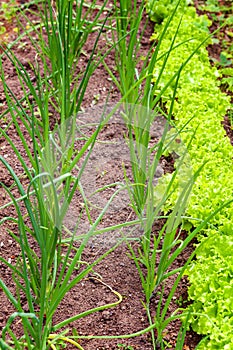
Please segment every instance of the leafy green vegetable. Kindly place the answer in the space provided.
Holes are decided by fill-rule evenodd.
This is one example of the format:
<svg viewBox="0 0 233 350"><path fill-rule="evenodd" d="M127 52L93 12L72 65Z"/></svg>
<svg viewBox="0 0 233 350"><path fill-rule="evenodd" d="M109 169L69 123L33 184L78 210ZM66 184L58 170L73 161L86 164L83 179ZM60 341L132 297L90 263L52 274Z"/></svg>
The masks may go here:
<svg viewBox="0 0 233 350"><path fill-rule="evenodd" d="M182 142L188 147L193 171L196 171L202 162L207 162L196 182L186 210L186 225L190 225L189 222L196 226L199 220L203 220L226 201L232 198L233 189L232 172L232 147L221 125L224 116L231 107L229 97L222 93L219 88L220 83L218 79L224 71L218 72L216 68L211 67L206 47L211 41L208 29L211 23L206 16L197 16L194 8L189 6L183 1L168 30L161 46L159 55L166 55L170 46L179 24L179 29L175 43L175 48L169 58L157 91L165 86L171 77L181 66L193 51L205 40L205 45L201 46L188 64L183 68L178 84L176 99L173 109L173 115L176 128L180 129L186 125L182 133ZM189 289L189 298L194 302L190 307L192 316L190 321L194 330L199 333L209 335L197 349L233 349L232 335L233 331L233 264L232 260L233 238L232 227L233 209L230 205L216 215L198 238L202 244L198 252L197 257L187 271L191 285ZM148 1L148 6L151 17L156 23L152 39L157 40L165 25L167 15L163 7L169 9L176 4L173 0L158 1ZM163 192L170 175L170 173L161 178L155 189L155 198L159 198ZM171 104L173 89L171 85L162 98L167 109ZM178 194L175 189L173 194L163 211L167 212L172 209ZM160 64L158 61L153 73L156 82L160 69ZM177 146L173 142L168 150L170 153L177 152ZM179 172L180 178L185 177L186 169L182 168ZM230 86L231 82L224 80ZM190 139L193 135L193 139L190 145Z"/></svg>

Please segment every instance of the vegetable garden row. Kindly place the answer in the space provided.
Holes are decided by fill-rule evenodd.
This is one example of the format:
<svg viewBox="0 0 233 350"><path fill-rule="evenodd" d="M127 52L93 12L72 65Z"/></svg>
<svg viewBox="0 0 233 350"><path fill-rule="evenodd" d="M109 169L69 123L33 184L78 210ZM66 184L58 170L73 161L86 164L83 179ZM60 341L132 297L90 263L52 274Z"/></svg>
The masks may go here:
<svg viewBox="0 0 233 350"><path fill-rule="evenodd" d="M198 16L194 7L185 5L184 14L182 7L177 12L163 42L161 53L168 50L175 35L179 22L180 26L175 44L183 43L171 53L161 82L161 86L165 85L175 71L184 63L186 58L199 47L197 51L187 66L182 69L177 88L176 100L174 104L173 113L176 127L180 128L187 125L182 132L182 139L187 146L193 170L199 169L201 163L206 162L193 188L186 214L189 218L185 219L187 227L195 227L198 220L203 220L215 210L232 197L233 184L231 180L232 164L232 147L229 139L225 137L225 132L221 124L224 117L231 108L230 97L220 91L218 79L219 74L216 68L211 67L206 47L212 39L208 37L210 22L206 16ZM199 234L198 239L201 244L197 250L196 260L192 262L186 272L190 280L189 297L193 302L190 308L192 312L191 321L193 329L199 333L209 335L199 348L204 349L229 349L233 348L232 339L232 308L233 304L232 293L233 289L232 280L232 247L233 243L232 228L232 205L225 207L210 219L206 229ZM173 10L174 4L165 1L160 14L162 18L167 17L169 12ZM156 19L162 2L150 7L152 19ZM170 98L173 92L172 88L165 93L163 98L167 106L171 105ZM157 38L163 27L165 22L155 27L156 33L154 37ZM174 204L176 199L175 194L166 208L167 212ZM154 76L158 76L159 68L155 67ZM185 176L185 169L181 168L181 176ZM183 15L181 24L180 22L181 14ZM178 147L174 144L174 151Z"/></svg>
<svg viewBox="0 0 233 350"><path fill-rule="evenodd" d="M0 255L1 268L11 271L14 287L4 278L0 277L0 286L13 310L4 326L0 340L0 349L84 349L83 340L96 339L121 341L150 334L149 346L153 349L166 349L172 346L165 339L167 327L173 322L182 322L174 349L187 349L185 336L189 328L203 336L196 349L233 349L233 269L232 252L233 246L232 223L233 216L232 147L221 124L225 115L232 110L231 98L220 90L220 73L210 62L207 47L214 41L209 29L211 23L206 15L198 16L193 5L184 0L106 1L34 0L11 12L11 16L20 15L19 34L15 41L1 47L0 70L6 105L1 114L1 139L11 148L12 160L0 154L1 164L11 180L11 186L1 179L5 202L0 207L1 213L0 222L1 232L15 242L20 252L15 262ZM89 328L83 336L78 329L72 329L72 324L89 315L119 307L124 298L118 290L102 281L94 269L122 245L127 247L140 279L144 297L143 305L147 319L147 327L130 334L93 335ZM100 133L113 124L111 118L117 115L124 127L131 173L122 165L123 180L102 185L89 196L83 183L85 171L97 146L101 143ZM114 300L75 314L57 321L56 311L74 288L88 279L100 283L114 295ZM84 103L88 85L100 66L107 72L109 79L119 91L121 97L119 102L112 104L110 91L99 116L97 95L91 107L99 118L83 123ZM101 226L113 203L125 190L128 194L128 205L133 212L126 221ZM105 232L121 234L120 238L92 261L82 261L92 239L100 239ZM190 305L171 312L170 306L183 276L188 276L188 293ZM24 38L28 38L35 52L35 60L25 66L14 52L15 45L22 45ZM7 60L16 71L22 96L15 95L3 66ZM141 56L141 44L148 22L147 14L155 25L147 55ZM156 183L155 179L162 157L174 156L174 171L164 174ZM152 128L162 116L166 121L162 136L155 142L152 136ZM72 213L73 226L67 224L67 216L73 200L82 207L79 218ZM193 251L183 266L174 267L174 263L192 243ZM111 192L104 206L91 202L94 195L101 196L106 190ZM87 232L79 234L79 226L85 216ZM85 46L92 39L93 45L91 52L85 53ZM152 228L162 222L163 226L155 235ZM110 66L106 58L113 57L114 67ZM118 344L124 349L133 349L130 345ZM141 235L133 238L129 235L139 231ZM172 280L172 286L167 293L167 283ZM228 25L232 26L232 16L228 17ZM231 74L231 68L227 68L223 74ZM231 64L230 56L223 62ZM14 128L17 137L11 135ZM104 170L99 177L105 177ZM22 301L26 299L27 309Z"/></svg>

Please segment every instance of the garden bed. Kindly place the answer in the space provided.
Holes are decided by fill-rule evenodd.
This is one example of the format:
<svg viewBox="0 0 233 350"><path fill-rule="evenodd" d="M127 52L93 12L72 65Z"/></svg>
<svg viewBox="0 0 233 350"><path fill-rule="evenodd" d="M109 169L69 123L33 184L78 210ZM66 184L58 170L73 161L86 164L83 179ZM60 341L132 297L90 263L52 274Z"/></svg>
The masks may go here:
<svg viewBox="0 0 233 350"><path fill-rule="evenodd" d="M110 253L99 263L93 269L85 278L69 291L55 313L53 320L55 324L67 318L93 308L116 302L115 290L122 296L122 301L117 306L99 311L75 321L69 326L70 332L75 328L79 336L87 335L98 336L114 336L130 334L141 331L149 326L147 315L144 305L145 299L138 271L128 249L126 241ZM124 137L127 133L126 126L117 119L112 119L98 135L97 144L101 146L96 148L90 168L91 176L87 175L86 182L94 182L94 186L103 187L113 183L120 183L126 181L122 161ZM100 64L90 79L85 94L82 105L82 109L96 111L95 106L103 105L107 98L113 105L120 100L121 96L105 69L104 65ZM153 348L151 342L151 333L147 332L141 335L127 339L80 339L79 343L85 350L130 349L148 350ZM103 229L110 226L122 224L136 219L135 213L130 205L128 194L124 192L120 199L102 219L98 228ZM0 255L11 264L16 264L20 255L19 246L8 233L8 229L17 235L18 229L16 223L7 221L1 224L0 233ZM115 244L122 234L107 232L88 243L82 255L82 261L91 264ZM31 63L35 61L35 51L28 38L24 37L19 45L13 47L13 52L33 79L33 71ZM21 181L24 188L28 187L28 181L16 156L5 138L1 137L0 144L1 154L10 164ZM188 300L187 290L188 284L187 279L183 276L169 305L169 315L179 307L186 307ZM3 64L7 82L17 99L22 98L22 87L18 81L17 74L10 61L3 55ZM163 337L165 348L175 349L181 322L176 320L170 323L164 332ZM28 161L15 127L10 124L11 116L3 113L0 123L1 128L6 130L22 155ZM15 311L1 289L0 294L0 330L4 327L10 315ZM151 44L149 40L154 30L154 24L149 22L142 38L140 53L142 57L147 55ZM92 51L96 36L95 32L85 45L77 67L78 73L86 63ZM0 180L10 191L16 195L18 191L12 178L1 162L0 169ZM99 217L99 209L94 206L103 206L112 194L111 188L101 192L92 209L91 214L93 218ZM12 271L0 262L1 278L13 294L15 290L15 284L12 278ZM193 332L187 331L183 349L190 350L194 349L202 337ZM175 261L172 266L173 269L182 267L195 249L191 243ZM72 203L72 210L67 217L68 222L67 227L71 227L76 213L81 213L83 204L77 196ZM141 230L136 227L133 236L132 248L136 253L140 245ZM171 163L174 159L164 157L160 165L161 174L171 171ZM155 126L155 132L151 140L151 146L155 145L161 136L156 127L163 128L162 117ZM13 30L17 24L13 17L11 26L7 25L8 39L12 41L17 37ZM17 217L13 206L1 210L0 219L9 216ZM174 282L174 276L169 278L165 288L164 301L167 298ZM110 52L104 61L114 72L114 53ZM2 86L0 92L0 100L2 112L7 109L7 103ZM10 200L4 189L0 188L1 207ZM150 310L153 317L158 306L157 298L151 298ZM131 178L130 159L125 155L124 161L126 174ZM213 46L208 49L210 57L219 57L218 47ZM35 22L38 8L32 5L33 13L28 12L29 19ZM226 117L224 124L227 134L232 137L232 130L228 119ZM24 125L20 122L21 130L25 130L25 140L30 146L32 141L26 131ZM161 228L159 221L154 223L153 232L156 237ZM20 323L16 317L14 328L18 336L20 333ZM105 47L104 34L98 44L99 49ZM28 311L27 299L21 301L24 311ZM83 230L89 225L88 219L82 218ZM27 28L26 20L22 18L23 27ZM68 344L66 349L74 349L74 345ZM95 130L90 127L86 134L91 133ZM79 243L75 242L73 247L78 249ZM129 235L127 228L123 235Z"/></svg>

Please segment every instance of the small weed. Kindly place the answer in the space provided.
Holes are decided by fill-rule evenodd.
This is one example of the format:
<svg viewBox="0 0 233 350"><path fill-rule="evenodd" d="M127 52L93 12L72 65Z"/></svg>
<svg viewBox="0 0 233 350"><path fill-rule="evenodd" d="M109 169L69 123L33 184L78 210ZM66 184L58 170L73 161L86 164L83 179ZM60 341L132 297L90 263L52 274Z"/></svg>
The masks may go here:
<svg viewBox="0 0 233 350"><path fill-rule="evenodd" d="M233 68L229 67L228 68L224 68L220 70L220 71L223 76L223 78L221 80L221 85L223 85L227 88L225 89L233 92Z"/></svg>
<svg viewBox="0 0 233 350"><path fill-rule="evenodd" d="M6 31L6 29L3 22L0 21L0 35L4 34Z"/></svg>
<svg viewBox="0 0 233 350"><path fill-rule="evenodd" d="M18 6L16 0L11 0L7 2L3 2L1 3L0 12L0 16L8 21L9 21L15 16L17 9Z"/></svg>
<svg viewBox="0 0 233 350"><path fill-rule="evenodd" d="M179 307L183 307L186 302L187 304L187 300L183 299L182 295L181 297L180 295L178 299L176 299L175 303L176 301L176 303Z"/></svg>
<svg viewBox="0 0 233 350"><path fill-rule="evenodd" d="M230 108L229 112L228 110L228 115L231 127L232 130L233 128L233 105L231 110Z"/></svg>
<svg viewBox="0 0 233 350"><path fill-rule="evenodd" d="M220 60L219 64L224 67L230 66L232 64L232 60L227 57L230 56L227 52L221 52L220 56Z"/></svg>
<svg viewBox="0 0 233 350"><path fill-rule="evenodd" d="M135 349L131 346L128 346L124 344L118 344L117 347L123 350L133 350Z"/></svg>

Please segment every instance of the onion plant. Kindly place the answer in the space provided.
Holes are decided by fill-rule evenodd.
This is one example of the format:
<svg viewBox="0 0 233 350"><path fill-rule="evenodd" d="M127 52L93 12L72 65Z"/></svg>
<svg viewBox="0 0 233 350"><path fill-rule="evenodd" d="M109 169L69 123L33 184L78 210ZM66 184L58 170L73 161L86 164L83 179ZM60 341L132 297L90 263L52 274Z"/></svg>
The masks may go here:
<svg viewBox="0 0 233 350"><path fill-rule="evenodd" d="M106 6L107 0L103 1L101 6L97 8L96 0L86 4L83 0L79 1L75 0L57 0L56 2L49 0L44 2L44 7L42 17L48 43L40 35L41 41L40 49L44 55L48 57L51 64L51 79L54 89L57 93L57 106L62 108L60 112L61 122L68 118L79 111L88 82L89 78L93 74L96 67L96 60L93 61L93 55L97 53L95 51L98 40L98 35L92 52L89 58L87 65L81 74L77 74L76 67L81 55L85 55L84 46L93 31L98 32L102 24L100 18L104 11L108 10Z"/></svg>
<svg viewBox="0 0 233 350"><path fill-rule="evenodd" d="M72 1L60 2L44 1L44 9L40 12L42 21L39 27L30 22L31 26L39 38L38 42L28 33L29 37L37 52L36 61L29 63L36 78L35 84L18 57L8 49L4 49L4 54L16 69L24 96L20 100L7 83L1 57L0 62L1 77L8 106L7 117L16 129L21 145L24 149L23 156L8 132L8 127L1 129L1 134L11 146L21 165L22 170L29 182L27 189L5 158L1 155L0 160L13 180L18 192L18 197L14 194L1 182L9 198L8 206L13 205L18 216L4 218L0 223L13 220L18 226L18 233L9 230L9 234L19 245L21 253L15 266L0 256L1 261L11 270L16 290L14 295L1 278L0 285L15 310L4 327L0 344L2 349L56 349L56 344L70 342L74 347L82 349L79 343L66 336L66 331L58 332L61 328L80 318L99 310L114 306L122 300L120 294L113 291L119 300L114 303L92 309L71 317L54 326L53 318L57 308L69 290L86 276L98 262L110 252L105 253L92 263L85 265L81 264L81 255L87 243L96 230L97 226L117 193L113 195L85 235L81 236L79 248L74 250L73 242L77 233L75 230L66 242L66 253L63 255L63 221L75 192L80 191L85 203L85 194L82 190L80 180L81 176L98 134L106 121L101 121L95 131L86 141L84 146L75 153L73 148L76 138L75 129L76 115L80 107L89 78L98 64L98 60L92 61L103 23L98 19L106 7L106 2L100 7L97 16L92 17L95 1L83 12L84 2ZM86 68L80 75L75 76L75 66L89 34L94 29L98 31L96 40ZM57 113L60 126L55 138L51 131L50 112L52 108ZM24 336L17 336L12 325L15 319L20 319L20 331ZM72 173L81 159L83 163L81 169L77 168L78 175L74 178ZM25 296L29 310L22 308L21 295ZM43 28L46 28L47 40L42 36ZM25 132L28 140L32 140L31 145L26 141ZM58 166L59 172L55 172Z"/></svg>
<svg viewBox="0 0 233 350"><path fill-rule="evenodd" d="M12 292L4 281L0 279L0 286L15 310L8 320L3 330L0 344L2 349L56 349L61 344L71 343L75 348L82 349L79 342L62 330L76 320L98 311L115 306L122 300L121 295L108 286L117 298L116 302L91 309L70 317L58 323L54 323L54 315L58 307L68 292L84 278L92 270L94 266L108 255L115 247L108 250L94 261L89 264L82 262L82 254L90 239L97 234L101 234L97 227L113 200L125 186L118 184L119 188L112 196L95 220L90 222L90 229L84 234L78 236L78 223L70 236L64 237L65 217L73 197L78 193L82 196L82 201L87 204L85 208L89 218L89 210L85 192L82 187L82 175L93 148L99 132L118 108L118 104L107 116L101 118L96 129L81 148L74 154L73 145L78 139L79 132L74 129L75 122L68 120L55 131L50 133L48 141L41 150L37 134L37 126L32 108L31 120L26 109L22 111L26 115L24 126L27 126L28 137L32 137L32 148L25 140L25 135L20 128L21 125L14 116L15 111L21 113L23 108L12 111L12 119L25 150L25 157L21 155L17 145L13 142L5 129L1 129L1 134L8 141L17 157L29 181L27 189L11 166L4 157L0 155L0 160L12 179L18 191L18 195L12 193L7 186L2 183L10 202L1 208L13 205L16 211L17 217L6 217L0 221L0 225L7 221L13 221L18 227L18 233L8 229L9 234L18 244L21 251L16 264L11 264L4 258L0 256L0 260L11 270L16 292ZM2 78L9 107L11 107L11 96L2 70ZM17 319L23 336L18 337L12 324ZM23 306L21 299L22 295L26 298L28 306L26 311ZM121 227L138 224L139 222L135 221L118 226ZM117 225L105 229L103 232L118 229ZM80 240L78 248L73 244L76 239ZM78 162L83 164L77 168Z"/></svg>
<svg viewBox="0 0 233 350"><path fill-rule="evenodd" d="M18 189L20 197L16 199L5 185L1 184L11 200L17 212L17 220L8 216L7 220L14 220L18 226L18 234L9 231L10 236L20 245L21 253L15 266L11 264L5 259L0 257L1 261L11 269L17 293L13 294L4 282L0 280L0 286L16 310L10 317L3 330L0 342L2 349L56 349L55 345L57 341L71 342L75 348L82 349L78 342L72 340L62 332L57 332L62 327L80 318L99 310L117 305L121 300L120 294L113 291L119 299L115 303L95 308L71 317L55 326L53 322L53 317L59 305L69 290L86 276L98 262L102 260L111 250L105 253L92 263L82 266L81 261L82 252L110 204L114 196L110 200L81 241L79 248L74 251L73 244L76 231L66 244L66 253L62 255L62 239L63 235L62 218L68 206L60 199L56 187L58 183L63 185L70 190L66 197L68 205L77 188L79 181L79 176L71 185L69 172L54 180L49 172L45 172L33 177L26 192L14 171L1 155L0 160L6 168L13 179ZM54 195L49 198L54 215L50 215L44 194L42 183L46 186L51 187ZM12 321L19 318L21 320L23 331L23 336L18 338L11 328ZM26 298L28 305L28 311L24 310L21 301L22 293ZM40 182L41 178L47 176L51 182ZM27 222L25 222L25 212L22 208L22 202L26 209ZM75 269L76 274L72 275Z"/></svg>
<svg viewBox="0 0 233 350"><path fill-rule="evenodd" d="M104 65L123 96L135 85L135 89L125 98L122 116L128 128L128 140L132 170L133 182L126 178L132 205L141 223L143 233L140 242L140 246L137 252L129 245L134 260L140 275L145 296L145 306L151 327L155 322L157 333L157 340L153 328L151 329L153 348L164 347L162 333L170 321L180 318L178 314L168 315L169 305L187 264L179 269L172 270L173 262L194 237L208 222L209 217L196 228L186 239L182 240L179 233L182 229L183 216L196 179L204 164L200 166L198 172L192 173L191 163L187 165L191 170L185 180L179 183L179 179L182 175L183 168L182 164L186 163L188 158L188 149L180 146L181 153L175 164L176 168L161 196L160 201L156 202L154 177L162 155L170 149L169 145L177 140L182 146L182 130L174 130L173 135L169 140L168 133L169 128L173 126L172 121L172 114L178 82L183 69L189 62L203 43L208 40L209 36L195 49L174 74L170 80L163 88L159 89L160 80L166 67L167 61L177 47L186 43L176 43L176 39L182 19L178 25L169 50L160 57L159 52L164 37L168 31L178 7L183 5L178 0L175 8L169 17L160 36L140 64L140 42L144 33L146 26L140 31L140 24L145 14L145 1L142 1L138 7L136 1L130 2L120 1L115 3L116 16L114 19L111 39L115 44L115 62L117 74L114 74L106 64ZM166 202L174 191L178 192L177 201L173 209L166 218L166 222L156 238L152 231L152 226L160 217ZM151 127L162 115L167 121L160 141L151 149ZM169 277L174 274L178 274L166 303L163 299L163 290ZM174 94L171 98L169 110L163 110L161 102L163 97L172 85ZM150 306L153 295L159 299L155 320L152 319ZM153 72L157 62L163 60L157 79L153 77ZM183 334L179 339L180 349L182 349ZM190 144L195 134L195 130L190 138ZM195 253L193 253L187 263L188 263Z"/></svg>
<svg viewBox="0 0 233 350"><path fill-rule="evenodd" d="M115 61L118 78L109 68L106 63L105 66L110 75L124 97L125 105L125 113L123 116L125 122L128 127L130 155L131 156L133 177L135 184L141 184L132 188L136 212L142 215L147 199L147 188L146 184L148 176L146 169L151 169L148 162L150 155L149 147L151 127L154 121L164 115L169 122L165 125L164 138L171 123L171 115L172 107L169 115L165 113L161 110L160 105L161 99L168 87L176 81L179 77L182 67L177 71L166 86L160 91L158 91L158 86L169 56L171 55L174 48L176 35L167 54L160 57L158 56L160 47L164 36L170 25L177 9L179 2L168 20L163 32L157 43L152 46L146 57L141 58L140 53L140 43L146 29L147 21L142 30L139 31L141 20L146 16L145 11L145 1L142 1L138 9L136 1L130 2L120 1L119 5L115 1L116 13L116 24L112 30L112 40L114 43L115 53ZM163 60L163 64L158 78L154 82L153 73L157 60ZM160 148L158 151L157 161L153 169L155 172L162 153ZM137 106L143 106L142 110ZM179 25L177 31L179 30Z"/></svg>
<svg viewBox="0 0 233 350"><path fill-rule="evenodd" d="M105 0L101 6L96 6L96 0L87 5L84 1L58 1L47 0L38 5L36 13L32 9L27 9L39 20L33 21L26 15L24 11L20 11L20 15L28 24L28 30L22 27L23 33L20 37L27 36L35 50L35 60L28 63L32 73L28 71L17 56L10 50L2 48L5 54L14 66L18 74L19 81L24 92L24 96L21 101L17 101L17 98L11 93L13 99L18 109L21 102L35 106L35 121L42 132L42 137L39 135L41 141L47 142L51 126L55 123L64 124L65 120L77 114L80 109L89 79L99 64L101 60L97 47L100 35L105 26L108 16L103 16L104 11L109 11L106 5L107 0ZM77 69L77 63L86 56L84 47L90 36L93 32L96 33L95 40L92 50L87 61L79 71ZM31 74L35 77L35 83L31 79ZM15 44L19 45L21 43L16 40ZM29 100L33 98L33 103ZM24 115L22 121L26 118ZM21 25L20 19L18 24ZM99 19L102 15L103 19Z"/></svg>

